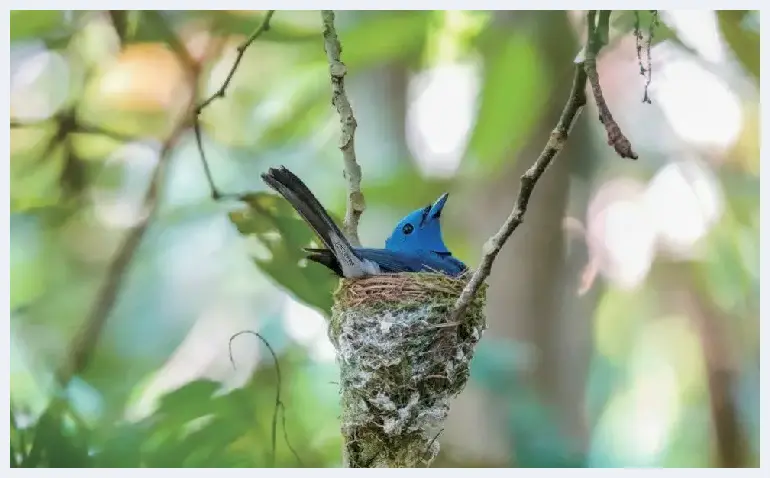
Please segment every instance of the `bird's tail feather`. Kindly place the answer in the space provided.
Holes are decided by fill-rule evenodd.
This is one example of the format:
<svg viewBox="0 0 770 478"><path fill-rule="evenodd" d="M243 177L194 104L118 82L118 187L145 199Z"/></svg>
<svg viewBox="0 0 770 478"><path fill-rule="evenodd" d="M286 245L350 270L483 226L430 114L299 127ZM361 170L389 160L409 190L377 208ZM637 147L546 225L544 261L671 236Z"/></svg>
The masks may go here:
<svg viewBox="0 0 770 478"><path fill-rule="evenodd" d="M362 259L356 254L351 245L342 232L315 196L300 179L285 167L271 168L267 172L261 175L262 179L272 188L287 200L316 233L323 243L333 254L339 263L342 272L345 277L353 277L363 274L365 269Z"/></svg>
<svg viewBox="0 0 770 478"><path fill-rule="evenodd" d="M320 264L328 268L340 277L345 277L340 264L329 249L306 248L304 249L307 254L307 259Z"/></svg>
<svg viewBox="0 0 770 478"><path fill-rule="evenodd" d="M305 221L309 224L327 248L332 248L331 234L335 233L341 236L342 234L338 227L331 218L326 210L298 177L282 166L281 168L271 168L261 176L266 183L288 201Z"/></svg>

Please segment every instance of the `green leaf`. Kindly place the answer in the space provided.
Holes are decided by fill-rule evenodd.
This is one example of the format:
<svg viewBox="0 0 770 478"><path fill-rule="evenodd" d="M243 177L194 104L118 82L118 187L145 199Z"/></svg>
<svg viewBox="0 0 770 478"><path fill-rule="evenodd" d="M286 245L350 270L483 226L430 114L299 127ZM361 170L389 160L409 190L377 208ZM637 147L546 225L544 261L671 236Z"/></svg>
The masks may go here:
<svg viewBox="0 0 770 478"><path fill-rule="evenodd" d="M481 92L480 107L472 135L469 143L467 155L472 162L474 170L494 171L509 159L507 152L521 147L531 133L542 113L543 93L549 89L549 80L536 53L537 50L527 35L506 32L506 38L490 42L495 51L485 64L484 81Z"/></svg>
<svg viewBox="0 0 770 478"><path fill-rule="evenodd" d="M53 31L62 25L63 21L63 11L55 10L11 10L10 15L10 37L11 41L21 40L31 38L42 36Z"/></svg>
<svg viewBox="0 0 770 478"><path fill-rule="evenodd" d="M158 413L179 418L184 421L202 416L208 413L208 407L213 396L217 392L221 386L218 382L207 380L197 380L188 383L177 389L163 396L160 401Z"/></svg>
<svg viewBox="0 0 770 478"><path fill-rule="evenodd" d="M718 20L723 36L737 58L746 70L758 80L760 77L760 35L758 29L751 28L749 23L751 15L758 15L758 12L750 11L728 10L722 10L717 12Z"/></svg>
<svg viewBox="0 0 770 478"><path fill-rule="evenodd" d="M80 428L78 423L69 423L65 416L67 404L57 400L41 415L35 427L35 435L31 451L21 466L28 467L52 467L56 468L75 467L86 467L92 463L88 453L88 445L86 441L87 431Z"/></svg>
<svg viewBox="0 0 770 478"><path fill-rule="evenodd" d="M310 246L312 241L318 241L308 225L298 217L288 202L278 196L267 193L253 193L246 196L246 207L229 214L231 220L243 236L253 238L262 246L265 254L255 254L254 261L259 268L279 284L294 294L299 300L328 314L332 304L331 293L337 282L336 278L322 266L305 260L304 247Z"/></svg>
<svg viewBox="0 0 770 478"><path fill-rule="evenodd" d="M187 434L179 444L173 448L173 452L179 456L185 456L184 466L197 467L217 467L221 464L214 461L222 458L230 444L247 433L253 424L248 420L234 420L225 416L218 415L213 417L198 429Z"/></svg>
<svg viewBox="0 0 770 478"><path fill-rule="evenodd" d="M141 450L142 444L146 438L146 429L140 425L131 424L120 426L112 430L105 438L101 450L95 455L94 467L127 468L133 468L140 467L142 463Z"/></svg>
<svg viewBox="0 0 770 478"><path fill-rule="evenodd" d="M58 204L61 196L61 189L59 185L64 161L63 149L60 144L51 146L52 125L47 122L39 127L13 129L11 135L13 148L10 163L11 187L10 194L11 212L21 212Z"/></svg>
<svg viewBox="0 0 770 478"><path fill-rule="evenodd" d="M155 413L144 421L145 425L149 427L142 445L142 459L149 467L180 467L195 451L195 446L185 442L190 430L196 428L196 422L205 424L212 414L212 403L216 400L214 396L221 387L219 383L211 380L201 379L186 384L162 397Z"/></svg>

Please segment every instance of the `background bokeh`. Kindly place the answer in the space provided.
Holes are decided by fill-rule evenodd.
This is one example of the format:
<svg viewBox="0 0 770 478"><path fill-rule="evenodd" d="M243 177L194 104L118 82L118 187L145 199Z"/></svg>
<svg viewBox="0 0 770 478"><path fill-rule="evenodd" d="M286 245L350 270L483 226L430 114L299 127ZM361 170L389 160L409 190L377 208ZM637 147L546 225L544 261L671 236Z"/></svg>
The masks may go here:
<svg viewBox="0 0 770 478"><path fill-rule="evenodd" d="M212 200L188 116L191 105L218 91L237 56L237 47L261 22L266 12L11 11L11 461L22 466L340 466L337 369L324 323L336 282L324 269L300 260L312 234L282 201L266 193L258 175L270 166L285 165L300 175L338 218L344 213L345 182L318 11L275 12L269 29L247 49L227 91L200 114L203 147L219 190L232 193L255 192L253 205ZM650 104L643 103L651 11L640 12L641 48L637 50L634 12L613 11L610 42L598 62L607 103L640 157L637 161L620 159L608 145L591 95L566 147L535 189L526 219L500 254L489 280L488 328L474 360L469 388L453 403L436 466L602 467L613 466L758 466L759 437L759 12L661 11L651 46ZM568 95L575 59L585 38L585 12L338 11L337 26L348 71L346 86L359 126L355 142L368 206L361 223L362 243L379 246L401 216L449 190L451 194L443 219L446 243L468 265L478 265L483 244L510 212L522 173L542 149ZM271 451L277 380L270 352L255 336L241 335L232 344L234 368L228 353L229 337L241 330L259 331L279 356L281 380L276 452Z"/></svg>

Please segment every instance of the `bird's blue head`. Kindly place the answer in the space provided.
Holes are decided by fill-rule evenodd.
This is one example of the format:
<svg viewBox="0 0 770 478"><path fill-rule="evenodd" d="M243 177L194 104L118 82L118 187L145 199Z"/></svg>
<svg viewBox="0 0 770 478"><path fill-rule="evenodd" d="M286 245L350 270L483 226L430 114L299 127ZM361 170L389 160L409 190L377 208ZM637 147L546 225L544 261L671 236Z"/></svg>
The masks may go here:
<svg viewBox="0 0 770 478"><path fill-rule="evenodd" d="M431 252L442 254L450 254L443 241L440 223L441 213L449 195L445 192L433 204L429 204L424 208L413 211L402 219L397 225L391 235L386 241L385 246L387 250L417 252L415 251Z"/></svg>

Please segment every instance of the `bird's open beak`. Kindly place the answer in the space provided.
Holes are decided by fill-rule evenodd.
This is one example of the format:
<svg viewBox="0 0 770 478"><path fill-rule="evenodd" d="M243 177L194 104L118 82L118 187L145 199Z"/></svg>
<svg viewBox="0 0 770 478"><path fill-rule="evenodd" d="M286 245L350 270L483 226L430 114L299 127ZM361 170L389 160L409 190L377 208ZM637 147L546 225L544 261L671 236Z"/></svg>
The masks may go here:
<svg viewBox="0 0 770 478"><path fill-rule="evenodd" d="M428 217L433 218L439 218L446 202L448 198L448 193L444 193L434 202L430 210Z"/></svg>

